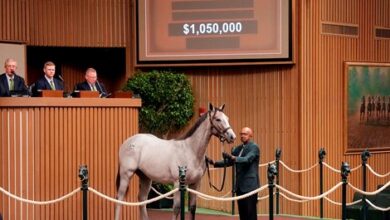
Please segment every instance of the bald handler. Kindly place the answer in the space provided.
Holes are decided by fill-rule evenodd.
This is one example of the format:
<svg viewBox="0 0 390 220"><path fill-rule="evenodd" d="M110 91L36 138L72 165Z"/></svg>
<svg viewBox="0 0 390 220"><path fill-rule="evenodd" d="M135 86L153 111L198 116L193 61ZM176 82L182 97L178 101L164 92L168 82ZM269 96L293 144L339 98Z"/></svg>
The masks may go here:
<svg viewBox="0 0 390 220"><path fill-rule="evenodd" d="M252 129L248 127L243 127L240 133L241 144L233 148L231 155L227 153L223 153L224 160L214 162L214 167L219 167L230 166L235 165L235 174L236 176L235 191L238 197L239 196L252 191L260 187L258 171L259 160L260 156L260 151L258 145L252 141L253 133ZM257 198L258 196L257 193L248 197L238 200L237 200L239 212L240 220L257 220Z"/></svg>

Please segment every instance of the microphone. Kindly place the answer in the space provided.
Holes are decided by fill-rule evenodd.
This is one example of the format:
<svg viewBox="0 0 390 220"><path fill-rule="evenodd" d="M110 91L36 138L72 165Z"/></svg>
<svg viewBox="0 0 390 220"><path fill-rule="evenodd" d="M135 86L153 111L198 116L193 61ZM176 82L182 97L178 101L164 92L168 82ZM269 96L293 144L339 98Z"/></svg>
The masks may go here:
<svg viewBox="0 0 390 220"><path fill-rule="evenodd" d="M105 97L106 96L106 92L104 91L103 90L98 80L96 80L96 83L99 88L99 89L101 92L100 97Z"/></svg>
<svg viewBox="0 0 390 220"><path fill-rule="evenodd" d="M34 90L33 92L35 85L35 83L34 83L29 86L28 87L28 92L29 96L33 96L34 94Z"/></svg>
<svg viewBox="0 0 390 220"><path fill-rule="evenodd" d="M63 83L64 81L64 79L63 78L59 73L58 77Z"/></svg>

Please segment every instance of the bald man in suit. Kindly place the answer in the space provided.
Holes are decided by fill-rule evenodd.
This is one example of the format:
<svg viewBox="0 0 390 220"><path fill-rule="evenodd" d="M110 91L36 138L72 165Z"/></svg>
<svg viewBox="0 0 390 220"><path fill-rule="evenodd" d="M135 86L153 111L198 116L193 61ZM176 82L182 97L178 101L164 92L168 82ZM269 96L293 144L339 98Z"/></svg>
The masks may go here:
<svg viewBox="0 0 390 220"><path fill-rule="evenodd" d="M252 141L253 133L252 129L248 127L243 127L240 134L242 144L237 146L232 149L231 155L227 153L223 154L225 160L218 161L214 163L214 167L219 167L230 166L235 165L235 171L236 179L235 190L238 196L242 195L257 189L260 187L259 177L258 172L258 168L260 157L260 151L258 145ZM257 193L248 197L238 200L237 200L239 211L240 220L257 220Z"/></svg>

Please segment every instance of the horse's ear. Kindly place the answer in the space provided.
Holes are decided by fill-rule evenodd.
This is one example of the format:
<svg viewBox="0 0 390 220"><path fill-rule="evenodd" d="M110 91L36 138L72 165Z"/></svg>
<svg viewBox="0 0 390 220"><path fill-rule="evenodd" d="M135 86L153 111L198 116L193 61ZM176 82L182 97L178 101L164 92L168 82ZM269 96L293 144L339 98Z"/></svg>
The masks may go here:
<svg viewBox="0 0 390 220"><path fill-rule="evenodd" d="M209 104L209 111L213 111L214 109L213 105L210 103Z"/></svg>
<svg viewBox="0 0 390 220"><path fill-rule="evenodd" d="M224 110L225 104L224 104L218 108L220 109L218 110L223 111Z"/></svg>

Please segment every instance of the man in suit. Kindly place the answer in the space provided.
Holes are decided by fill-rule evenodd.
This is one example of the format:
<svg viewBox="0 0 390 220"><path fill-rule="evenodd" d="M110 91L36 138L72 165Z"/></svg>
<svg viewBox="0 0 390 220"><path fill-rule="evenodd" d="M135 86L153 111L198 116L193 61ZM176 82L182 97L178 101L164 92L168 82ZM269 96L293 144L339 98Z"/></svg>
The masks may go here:
<svg viewBox="0 0 390 220"><path fill-rule="evenodd" d="M23 78L17 75L15 72L17 68L17 62L13 59L10 58L6 59L4 64L5 72L6 73L1 74L0 77L0 97L8 97L14 95L28 95L28 91Z"/></svg>
<svg viewBox="0 0 390 220"><path fill-rule="evenodd" d="M94 91L98 91L101 97L103 97L107 96L107 92L103 84L99 83L99 82L97 79L97 71L93 68L89 68L86 70L85 77L85 81L77 84L75 87L75 90L83 90Z"/></svg>
<svg viewBox="0 0 390 220"><path fill-rule="evenodd" d="M248 127L243 127L240 134L242 144L233 148L231 155L227 153L223 153L224 160L215 162L213 167L219 167L230 166L235 165L235 172L236 178L235 189L237 196L245 194L259 188L260 186L258 172L258 168L260 155L260 151L258 145L252 141L253 133L252 129ZM258 195L256 194L250 196L243 199L237 201L238 204L240 220L257 220L257 199Z"/></svg>
<svg viewBox="0 0 390 220"><path fill-rule="evenodd" d="M54 77L55 73L55 65L53 62L49 61L47 61L44 65L43 72L44 70L44 76L35 82L34 89L34 95L37 95L39 90L64 90L64 87L62 81Z"/></svg>

